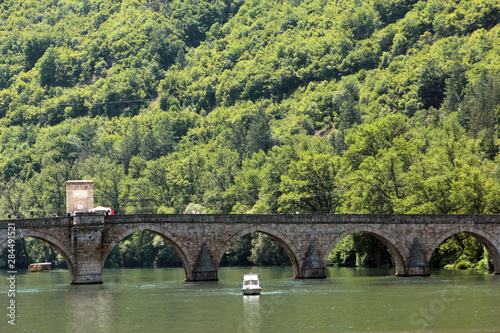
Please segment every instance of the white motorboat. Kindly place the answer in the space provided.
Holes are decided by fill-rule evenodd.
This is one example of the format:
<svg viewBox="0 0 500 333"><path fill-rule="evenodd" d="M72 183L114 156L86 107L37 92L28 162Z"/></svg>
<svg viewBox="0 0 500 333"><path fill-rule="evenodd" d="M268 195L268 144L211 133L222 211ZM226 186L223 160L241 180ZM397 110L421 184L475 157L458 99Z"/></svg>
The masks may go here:
<svg viewBox="0 0 500 333"><path fill-rule="evenodd" d="M259 274L255 274L251 273L249 274L244 274L243 277L243 282L240 286L240 290L241 290L243 295L260 295L260 294L262 290L262 285L259 281Z"/></svg>

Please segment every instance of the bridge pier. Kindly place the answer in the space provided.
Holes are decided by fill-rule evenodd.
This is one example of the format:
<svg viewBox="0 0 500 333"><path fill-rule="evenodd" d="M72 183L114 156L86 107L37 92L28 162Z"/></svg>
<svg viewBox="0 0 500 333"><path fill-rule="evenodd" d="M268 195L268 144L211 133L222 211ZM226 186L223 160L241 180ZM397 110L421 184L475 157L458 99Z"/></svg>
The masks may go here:
<svg viewBox="0 0 500 333"><path fill-rule="evenodd" d="M300 278L326 278L325 271L326 266L322 262L320 256L313 239L312 238L307 251L305 259L301 270L301 274Z"/></svg>
<svg viewBox="0 0 500 333"><path fill-rule="evenodd" d="M102 240L102 232L104 228L104 215L98 215L94 213L83 214L74 216L73 225L71 228L72 242L72 251L75 255L74 271L70 283L73 284L102 284Z"/></svg>
<svg viewBox="0 0 500 333"><path fill-rule="evenodd" d="M430 275L428 262L426 260L417 237L415 237L410 251L410 255L407 262L405 263L404 276L426 276Z"/></svg>
<svg viewBox="0 0 500 333"><path fill-rule="evenodd" d="M417 266L413 267L405 267L405 274L403 275L397 275L400 276L428 276L430 275L429 268L428 266L422 266L418 267Z"/></svg>
<svg viewBox="0 0 500 333"><path fill-rule="evenodd" d="M218 272L214 265L206 244L207 243L203 242L194 268L192 271L192 280L188 281L218 281Z"/></svg>
<svg viewBox="0 0 500 333"><path fill-rule="evenodd" d="M93 273L93 268L91 267L83 267L82 269L83 271L87 270L90 272L77 274L71 278L70 283L75 285L78 284L102 284L102 272L100 273Z"/></svg>
<svg viewBox="0 0 500 333"><path fill-rule="evenodd" d="M326 278L325 271L326 267L319 267L317 268L303 268L302 271L301 279L309 279L322 278Z"/></svg>

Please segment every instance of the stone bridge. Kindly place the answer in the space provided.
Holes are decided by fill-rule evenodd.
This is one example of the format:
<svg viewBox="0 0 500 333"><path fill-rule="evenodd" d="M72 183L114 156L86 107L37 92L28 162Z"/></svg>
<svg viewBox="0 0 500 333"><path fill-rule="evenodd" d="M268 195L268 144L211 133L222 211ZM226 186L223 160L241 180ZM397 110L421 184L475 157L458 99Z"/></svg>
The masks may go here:
<svg viewBox="0 0 500 333"><path fill-rule="evenodd" d="M0 221L0 251L8 245L7 233L8 225L15 223L15 238L32 237L45 241L55 248L66 259L72 284L83 284L102 283L103 266L110 251L125 237L140 230L147 230L163 237L174 246L183 264L187 281L218 280L218 267L225 252L232 243L248 233L261 232L273 238L284 248L293 266L294 278L324 278L327 258L337 243L352 233L365 232L374 236L387 246L394 260L397 276L429 275L429 261L434 250L447 238L461 232L474 236L486 247L493 261L495 273L500 274L500 215L315 215L311 214L285 215L266 214L260 215L211 215L207 214L159 215L120 215L110 216L97 213L84 213L71 217Z"/></svg>

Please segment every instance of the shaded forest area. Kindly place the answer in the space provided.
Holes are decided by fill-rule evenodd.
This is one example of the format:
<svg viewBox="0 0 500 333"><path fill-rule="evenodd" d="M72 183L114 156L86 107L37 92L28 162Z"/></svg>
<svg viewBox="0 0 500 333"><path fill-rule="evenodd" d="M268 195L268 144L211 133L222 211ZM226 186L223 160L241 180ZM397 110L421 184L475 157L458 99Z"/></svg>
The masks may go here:
<svg viewBox="0 0 500 333"><path fill-rule="evenodd" d="M113 208L118 213L180 213L193 205L205 213L361 213L498 214L500 210L500 133L500 0L396 0L214 1L84 0L5 0L0 5L0 211L3 215L46 216L65 213L65 181L69 179L91 179L95 181L95 203ZM431 265L475 266L488 261L482 244L458 234L441 245ZM354 250L357 264L378 252L363 236L345 240L345 249L328 260L333 265L352 263ZM139 236L124 241L109 260L111 266L136 261L122 249L142 244ZM151 262L161 263L167 252L162 240L147 240L157 252ZM248 257L248 240L241 240L241 259L227 253L227 263L244 262ZM370 258L365 265L389 265L385 252L378 258ZM276 264L283 253L274 252ZM262 238L254 235L249 244Z"/></svg>

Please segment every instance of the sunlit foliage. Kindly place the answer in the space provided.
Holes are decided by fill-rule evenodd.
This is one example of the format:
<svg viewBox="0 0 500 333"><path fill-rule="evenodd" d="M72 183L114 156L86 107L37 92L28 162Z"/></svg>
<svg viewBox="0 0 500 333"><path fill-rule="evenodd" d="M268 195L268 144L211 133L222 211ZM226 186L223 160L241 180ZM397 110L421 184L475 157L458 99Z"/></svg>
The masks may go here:
<svg viewBox="0 0 500 333"><path fill-rule="evenodd" d="M500 0L447 1L443 0L295 1L216 1L58 0L29 1L10 0L0 3L0 213L21 217L65 215L64 182L69 179L94 179L96 204L110 206L118 213L182 213L189 204L201 205L207 213L500 213L500 174L498 153L500 144Z"/></svg>

